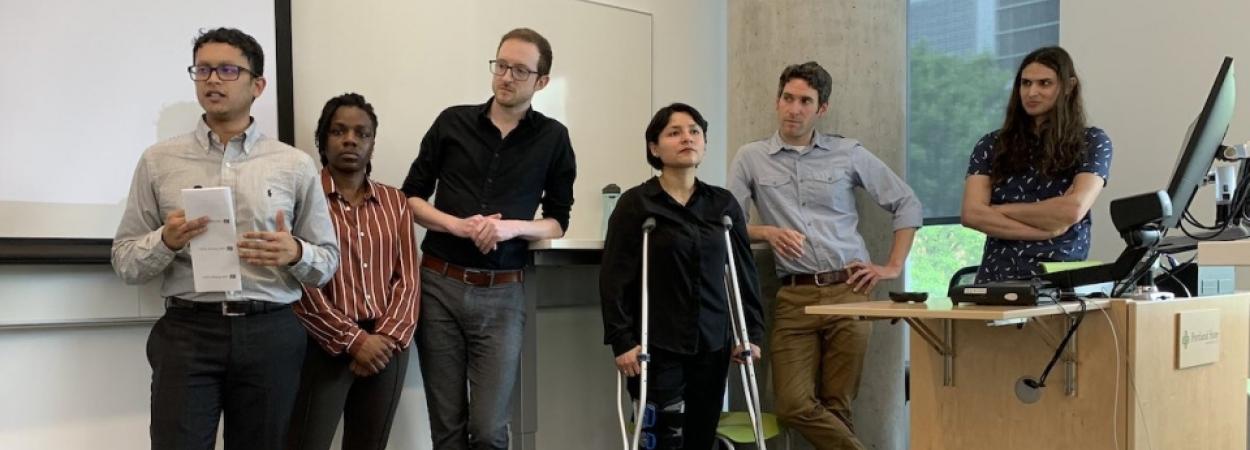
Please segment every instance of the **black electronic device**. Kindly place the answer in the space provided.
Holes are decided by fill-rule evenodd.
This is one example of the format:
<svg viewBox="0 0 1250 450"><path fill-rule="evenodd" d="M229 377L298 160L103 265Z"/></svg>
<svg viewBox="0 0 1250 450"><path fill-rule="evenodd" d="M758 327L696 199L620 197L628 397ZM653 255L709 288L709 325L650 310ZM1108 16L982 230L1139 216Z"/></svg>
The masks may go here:
<svg viewBox="0 0 1250 450"><path fill-rule="evenodd" d="M1038 279L1031 280L1009 280L950 287L948 297L955 303L971 303L981 305L1016 306L1032 306L1056 302L1059 296L1059 290L1046 281Z"/></svg>
<svg viewBox="0 0 1250 450"><path fill-rule="evenodd" d="M891 291L887 294L892 301L901 303L910 302L924 302L928 299L928 294L924 292L897 292Z"/></svg>
<svg viewBox="0 0 1250 450"><path fill-rule="evenodd" d="M1218 155L1222 154L1224 146L1223 141L1234 113L1236 101L1235 74L1232 57L1225 57L1201 111L1195 120L1187 137L1168 186L1167 193L1172 204L1172 214L1162 220L1163 227L1170 228L1179 226L1182 216L1188 208L1196 191L1204 184L1209 170Z"/></svg>
<svg viewBox="0 0 1250 450"><path fill-rule="evenodd" d="M1224 149L1223 140L1232 118L1236 101L1235 72L1232 58L1225 57L1204 104L1187 136L1169 183L1166 192L1155 192L1117 199L1111 203L1112 220L1127 245L1114 263L1046 274L1040 277L1067 293L1080 286L1110 282L1117 283L1110 296L1120 296L1148 271L1157 257L1159 248L1171 245L1161 238L1165 230L1178 227L1196 192L1205 182L1208 171L1216 158Z"/></svg>

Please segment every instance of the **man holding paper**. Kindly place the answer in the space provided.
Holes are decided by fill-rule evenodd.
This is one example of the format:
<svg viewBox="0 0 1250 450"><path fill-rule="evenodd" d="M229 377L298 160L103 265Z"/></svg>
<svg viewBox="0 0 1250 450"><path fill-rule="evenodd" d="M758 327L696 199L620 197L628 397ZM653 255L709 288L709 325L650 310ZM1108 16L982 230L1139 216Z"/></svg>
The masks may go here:
<svg viewBox="0 0 1250 450"><path fill-rule="evenodd" d="M150 334L146 351L153 370L150 435L153 449L213 448L218 423L224 413L226 449L281 449L298 387L307 336L289 305L301 297L301 284L319 286L328 282L338 267L339 250L315 164L307 154L260 133L250 113L252 103L265 89L262 48L252 37L236 29L219 28L202 33L195 41L189 75L195 83L198 100L205 112L194 131L147 148L136 167L126 209L111 249L114 269L127 283L138 284L160 276L167 309ZM228 282L231 272L237 271L237 290L212 283L207 280ZM208 216L187 216L188 200L204 210ZM200 263L205 256L217 256L216 264ZM212 228L207 244L197 239ZM222 253L237 252L238 258L220 258ZM231 245L230 234L235 233L237 245ZM229 219L230 227L220 228Z"/></svg>

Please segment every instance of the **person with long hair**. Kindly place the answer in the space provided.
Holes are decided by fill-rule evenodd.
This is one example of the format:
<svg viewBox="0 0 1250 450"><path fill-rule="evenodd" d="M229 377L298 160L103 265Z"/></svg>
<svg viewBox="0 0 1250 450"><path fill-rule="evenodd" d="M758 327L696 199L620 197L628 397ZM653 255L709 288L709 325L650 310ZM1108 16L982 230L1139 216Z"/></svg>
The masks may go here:
<svg viewBox="0 0 1250 450"><path fill-rule="evenodd" d="M756 270L752 256L745 217L731 192L705 183L696 178L697 167L705 156L707 122L694 107L676 102L657 111L645 132L647 162L661 174L623 193L613 212L606 236L600 274L600 293L606 344L611 346L618 370L628 378L628 391L636 401L639 397L641 325L640 308L642 265L642 226L649 217L656 221L649 239L649 362L646 406L655 420L643 420L642 434L650 434L655 449L712 449L731 359L741 364L740 349L732 349L730 313L725 281L728 252L733 251L752 353L758 359L764 330ZM726 248L722 218L728 216L732 221L731 248Z"/></svg>
<svg viewBox="0 0 1250 450"><path fill-rule="evenodd" d="M987 234L981 263L976 278L977 282L1030 278L1041 273L1041 263L1055 261L1078 261L1087 258L1090 245L1091 216L1088 212L1108 180L1112 155L1112 141L1101 128L1087 126L1083 104L1081 84L1070 55L1061 47L1043 47L1024 57L1017 71L1002 128L985 135L975 146L970 159L961 211L961 224Z"/></svg>

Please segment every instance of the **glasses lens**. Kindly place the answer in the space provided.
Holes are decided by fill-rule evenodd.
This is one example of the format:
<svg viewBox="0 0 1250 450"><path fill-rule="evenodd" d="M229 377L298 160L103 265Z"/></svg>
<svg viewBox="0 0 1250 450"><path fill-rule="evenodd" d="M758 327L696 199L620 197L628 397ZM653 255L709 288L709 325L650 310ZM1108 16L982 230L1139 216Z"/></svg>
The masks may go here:
<svg viewBox="0 0 1250 450"><path fill-rule="evenodd" d="M522 66L512 66L512 72L513 78L519 81L527 80L532 72L528 69Z"/></svg>
<svg viewBox="0 0 1250 450"><path fill-rule="evenodd" d="M238 79L240 75L241 69L239 66L229 65L224 65L216 68L219 77L224 81L233 81Z"/></svg>

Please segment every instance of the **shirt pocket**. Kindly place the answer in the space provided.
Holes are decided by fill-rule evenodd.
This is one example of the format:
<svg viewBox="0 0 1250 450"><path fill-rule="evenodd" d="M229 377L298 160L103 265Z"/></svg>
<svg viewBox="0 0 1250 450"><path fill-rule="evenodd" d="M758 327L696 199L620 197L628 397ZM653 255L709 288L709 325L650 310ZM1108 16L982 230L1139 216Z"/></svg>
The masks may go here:
<svg viewBox="0 0 1250 450"><path fill-rule="evenodd" d="M277 229L276 217L277 211L283 211L287 228L292 230L294 220L298 213L295 209L298 185L294 171L284 168L267 168L266 170L253 173L240 185L234 198L238 202L235 206L240 215L237 219L241 226L239 231L273 231Z"/></svg>
<svg viewBox="0 0 1250 450"><path fill-rule="evenodd" d="M759 189L758 196L764 203L775 205L786 204L792 202L797 193L793 179L787 175L779 175L781 176L761 177L758 183Z"/></svg>
<svg viewBox="0 0 1250 450"><path fill-rule="evenodd" d="M849 174L843 171L834 171L834 173L806 175L801 178L801 186L802 194L800 201L803 207L848 214L857 212L853 194L853 188Z"/></svg>

